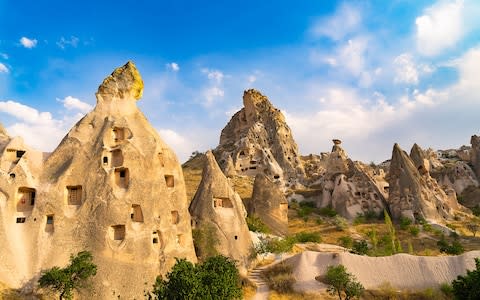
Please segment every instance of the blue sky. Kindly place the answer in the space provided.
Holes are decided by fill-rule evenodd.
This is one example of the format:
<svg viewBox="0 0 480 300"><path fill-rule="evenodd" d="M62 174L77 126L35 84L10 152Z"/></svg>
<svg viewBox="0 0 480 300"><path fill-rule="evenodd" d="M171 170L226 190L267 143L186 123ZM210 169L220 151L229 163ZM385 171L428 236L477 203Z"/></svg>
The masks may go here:
<svg viewBox="0 0 480 300"><path fill-rule="evenodd" d="M475 0L427 1L400 0L384 1L200 1L0 1L0 121L11 135L21 135L31 146L50 152L79 118L95 105L95 92L102 79L128 60L134 61L142 74L145 84L144 98L137 103L147 117L183 161L195 150L204 151L217 145L221 130L234 112L241 108L243 90L254 87L267 95L273 104L283 111L303 154L330 151L332 138L341 138L351 159L380 162L390 157L393 143L398 142L407 151L415 141L424 147L443 149L469 144L470 135L479 133L480 89L480 2Z"/></svg>

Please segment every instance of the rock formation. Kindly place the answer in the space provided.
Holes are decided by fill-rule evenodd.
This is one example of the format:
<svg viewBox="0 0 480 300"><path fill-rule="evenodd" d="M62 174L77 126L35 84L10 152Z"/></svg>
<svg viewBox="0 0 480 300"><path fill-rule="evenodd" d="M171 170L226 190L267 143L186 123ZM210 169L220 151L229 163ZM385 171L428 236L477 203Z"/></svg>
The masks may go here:
<svg viewBox="0 0 480 300"><path fill-rule="evenodd" d="M283 185L292 186L304 177L304 170L298 152L298 148L294 140L290 129L286 123L283 114L271 104L267 97L252 89L244 92L243 99L244 108L237 112L222 131L219 145L214 151L223 170L228 160L228 155L232 157L235 170L238 175L254 176L259 173L264 173L271 179Z"/></svg>
<svg viewBox="0 0 480 300"><path fill-rule="evenodd" d="M134 64L129 61L105 79L98 89L96 107L75 125L45 162L39 178L23 180L18 170L7 196L6 206L12 216L1 220L17 232L16 240L3 240L2 244L10 245L16 242L23 251L21 263L15 264L10 273L17 274L27 280L42 269L66 265L70 255L83 250L91 251L98 269L92 288L83 298L108 299L114 298L131 299L143 297L145 282L152 283L157 275L166 273L175 262L176 256L196 261L191 233L191 224L182 171L175 154L162 140L137 107L135 102L142 96L143 82ZM2 280L16 288L21 282L11 280L2 273ZM16 164L21 165L24 157L30 161L31 154L28 150ZM20 149L15 148L17 157Z"/></svg>
<svg viewBox="0 0 480 300"><path fill-rule="evenodd" d="M274 184L265 174L260 173L256 175L254 185L252 198L248 203L247 207L248 215L257 217L268 226L272 233L279 235L286 235L288 232L288 203L283 193L276 184Z"/></svg>
<svg viewBox="0 0 480 300"><path fill-rule="evenodd" d="M390 211L394 219L399 219L403 217L413 220L424 219L435 222L444 222L444 220L452 218L455 210L460 210L461 208L456 199L455 193L445 193L438 184L430 175L425 161L422 157L422 150L416 144L412 150L416 161L415 163L396 143L393 148L389 176L389 194L388 201Z"/></svg>
<svg viewBox="0 0 480 300"><path fill-rule="evenodd" d="M332 151L326 158L326 171L322 183L323 190L321 198L317 201L317 206L322 207L330 206L336 210L339 214L349 219L353 219L359 214L363 214L371 212L378 214L382 212L385 206L385 201L388 191L388 184L385 182L383 170L370 167L359 162L354 162L349 158L343 149L339 140L333 140L334 144Z"/></svg>
<svg viewBox="0 0 480 300"><path fill-rule="evenodd" d="M193 220L192 223L195 229L211 232L213 236L209 238L219 253L237 260L241 273L246 273L246 267L248 264L248 256L252 246L252 242L246 221L246 210L240 197L231 187L228 180L222 172L218 165L212 152L208 151L206 154L206 162L203 171L202 180L194 197L190 205L189 210ZM199 255L203 256L204 249L199 248Z"/></svg>
<svg viewBox="0 0 480 300"><path fill-rule="evenodd" d="M476 135L472 135L474 136L471 136L471 143L470 160L477 178L480 178L480 137Z"/></svg>

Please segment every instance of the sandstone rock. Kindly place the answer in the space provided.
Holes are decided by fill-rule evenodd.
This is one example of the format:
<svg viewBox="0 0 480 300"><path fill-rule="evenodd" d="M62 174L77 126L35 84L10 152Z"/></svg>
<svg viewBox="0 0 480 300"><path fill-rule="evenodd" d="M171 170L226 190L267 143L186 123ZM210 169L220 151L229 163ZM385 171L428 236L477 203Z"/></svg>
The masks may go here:
<svg viewBox="0 0 480 300"><path fill-rule="evenodd" d="M22 258L14 273L27 280L42 269L65 265L70 255L82 250L90 250L99 269L90 291L81 296L86 299L140 298L144 295L145 283L153 283L157 275L166 273L175 262L175 257L184 257L192 261L196 260L191 233L191 224L182 171L174 153L162 140L137 107L136 102L141 95L143 86L142 80L134 64L130 62L116 70L104 80L98 90L96 107L75 125L45 162L39 179L13 186L7 202L9 209L15 208L22 199L36 199L23 223L14 223L12 218L2 218L9 228L15 228L17 243L23 251L18 257ZM26 212L17 210L14 214L17 218ZM13 244L12 239L1 244ZM18 281L11 285L16 287L22 282ZM2 277L0 281L7 281Z"/></svg>
<svg viewBox="0 0 480 300"><path fill-rule="evenodd" d="M279 235L286 235L288 232L288 203L283 193L266 175L260 173L256 175L254 185L252 198L248 203L247 210L249 216L256 216L271 229L272 233Z"/></svg>
<svg viewBox="0 0 480 300"><path fill-rule="evenodd" d="M298 148L282 113L272 105L268 99L258 91L252 89L244 92L243 98L244 108L237 112L222 131L219 146L215 149L215 153L223 170L229 156L232 157L234 166L238 175L254 176L259 173L264 173L272 180L288 186L292 185L304 177L304 170L298 152Z"/></svg>
<svg viewBox="0 0 480 300"><path fill-rule="evenodd" d="M358 162L353 162L340 145L342 143L338 140L333 140L334 144L332 151L326 158L326 172L322 184L323 188L322 197L317 201L317 206L322 207L331 206L341 215L348 219L353 219L359 214L373 213L378 214L382 212L385 206L386 201L385 199L388 194L388 185L385 180L385 175L381 169L376 170L371 167Z"/></svg>
<svg viewBox="0 0 480 300"><path fill-rule="evenodd" d="M428 174L430 171L430 163L423 151L419 146L415 143L412 148L410 154L410 156L412 160L420 174L425 175L423 174Z"/></svg>
<svg viewBox="0 0 480 300"><path fill-rule="evenodd" d="M419 169L426 168L422 161L418 162L418 169L415 164L405 152L396 143L393 148L389 176L389 193L388 202L390 210L394 219L398 219L405 217L414 220L424 219L436 222L443 222L447 219L452 218L455 210L460 210L461 208L456 199L455 193L447 195L440 187L436 181L431 177L427 171L419 173ZM417 144L416 151L421 151Z"/></svg>
<svg viewBox="0 0 480 300"><path fill-rule="evenodd" d="M212 242L217 239L218 244L214 245L219 253L237 260L241 272L245 274L247 266L249 262L249 252L252 246L252 242L246 221L246 211L241 199L237 193L231 187L228 180L222 172L217 163L211 151L206 152L206 162L203 171L202 180L196 193L190 205L189 210L193 220L194 229L207 231L211 228L213 232ZM201 258L206 250L200 248L198 253Z"/></svg>
<svg viewBox="0 0 480 300"><path fill-rule="evenodd" d="M477 179L480 178L480 137L474 134L471 138L471 145L470 158L473 168L474 171L477 177Z"/></svg>
<svg viewBox="0 0 480 300"><path fill-rule="evenodd" d="M224 172L225 176L229 177L233 177L233 176L237 175L232 157L229 155L228 154L227 160L225 164Z"/></svg>

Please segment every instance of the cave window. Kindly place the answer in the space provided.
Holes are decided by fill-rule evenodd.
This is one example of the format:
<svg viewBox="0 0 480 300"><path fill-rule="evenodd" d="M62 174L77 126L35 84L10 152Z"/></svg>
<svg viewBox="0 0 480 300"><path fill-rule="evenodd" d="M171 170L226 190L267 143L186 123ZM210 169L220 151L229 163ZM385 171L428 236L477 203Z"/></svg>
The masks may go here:
<svg viewBox="0 0 480 300"><path fill-rule="evenodd" d="M118 187L125 188L127 188L129 183L129 173L128 168L117 168L119 169L115 169L115 183L116 183Z"/></svg>
<svg viewBox="0 0 480 300"><path fill-rule="evenodd" d="M82 202L82 186L80 185L76 186L67 186L67 199L68 205L80 205Z"/></svg>
<svg viewBox="0 0 480 300"><path fill-rule="evenodd" d="M245 152L242 150L241 152L240 150L239 156L241 157L245 156Z"/></svg>
<svg viewBox="0 0 480 300"><path fill-rule="evenodd" d="M25 153L27 151L17 150L16 153L16 158L18 158L18 159L22 157Z"/></svg>
<svg viewBox="0 0 480 300"><path fill-rule="evenodd" d="M125 238L126 231L125 230L125 225L113 225L115 226L111 226L112 232L113 233L112 236L113 240L118 240L116 241L124 240Z"/></svg>
<svg viewBox="0 0 480 300"><path fill-rule="evenodd" d="M233 206L232 201L228 198L213 198L213 203L215 208L219 207L226 208L233 208Z"/></svg>
<svg viewBox="0 0 480 300"><path fill-rule="evenodd" d="M155 237L152 239L152 243L155 244L159 243L158 242L158 238L156 237Z"/></svg>
<svg viewBox="0 0 480 300"><path fill-rule="evenodd" d="M16 223L25 223L26 219L25 217L17 217L16 219Z"/></svg>
<svg viewBox="0 0 480 300"><path fill-rule="evenodd" d="M178 224L180 220L178 219L180 219L178 211L171 211L171 220L172 224Z"/></svg>
<svg viewBox="0 0 480 300"><path fill-rule="evenodd" d="M133 203L131 210L131 220L134 222L142 222L144 221L143 217L143 213L140 205L134 204Z"/></svg>
<svg viewBox="0 0 480 300"><path fill-rule="evenodd" d="M11 173L10 176L11 179L15 179L16 175L15 173Z"/></svg>
<svg viewBox="0 0 480 300"><path fill-rule="evenodd" d="M250 164L255 165L253 164L257 164L257 161L253 160L252 161L251 159Z"/></svg>
<svg viewBox="0 0 480 300"><path fill-rule="evenodd" d="M258 167L252 166L250 167L249 168L249 169L254 170L258 169L256 168Z"/></svg>
<svg viewBox="0 0 480 300"><path fill-rule="evenodd" d="M174 176L172 175L165 175L165 180L167 187L174 187Z"/></svg>
<svg viewBox="0 0 480 300"><path fill-rule="evenodd" d="M183 236L181 234L177 234L179 235L176 235L176 239L175 241L177 246L178 246L182 245L183 241Z"/></svg>
<svg viewBox="0 0 480 300"><path fill-rule="evenodd" d="M36 193L35 189L26 187L20 187L18 190L18 194L17 211L30 211L32 210L35 203Z"/></svg>
<svg viewBox="0 0 480 300"><path fill-rule="evenodd" d="M236 234L234 237L235 240L238 240L238 236Z"/></svg>
<svg viewBox="0 0 480 300"><path fill-rule="evenodd" d="M279 179L281 177L278 175L274 175L274 179Z"/></svg>
<svg viewBox="0 0 480 300"><path fill-rule="evenodd" d="M103 164L106 165L108 164L108 157L104 156L106 157L103 157Z"/></svg>
<svg viewBox="0 0 480 300"><path fill-rule="evenodd" d="M389 190L389 186L384 186L384 192L388 192Z"/></svg>
<svg viewBox="0 0 480 300"><path fill-rule="evenodd" d="M54 215L47 215L46 218L46 222L45 231L48 232L53 232L54 230Z"/></svg>

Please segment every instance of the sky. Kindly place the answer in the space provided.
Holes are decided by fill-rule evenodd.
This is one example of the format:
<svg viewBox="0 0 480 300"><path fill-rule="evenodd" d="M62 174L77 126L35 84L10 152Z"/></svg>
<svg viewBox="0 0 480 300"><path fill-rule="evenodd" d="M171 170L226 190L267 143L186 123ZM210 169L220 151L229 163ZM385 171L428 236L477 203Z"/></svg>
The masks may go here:
<svg viewBox="0 0 480 300"><path fill-rule="evenodd" d="M292 1L277 0L251 1L155 1L151 0L57 1L0 0L0 121L11 136L21 135L26 143L42 151L52 151L75 123L96 105L95 93L102 80L116 68L131 60L137 65L145 83L144 96L137 104L161 136L174 150L183 163L193 151L205 151L218 145L221 130L235 112L241 109L243 91L250 88L260 90L284 115L302 154L329 152L334 138L341 139L350 159L379 162L390 158L393 144L397 142L407 152L416 141L422 148L447 149L469 144L471 136L480 132L480 0L454 0L328 1L314 0Z"/></svg>

